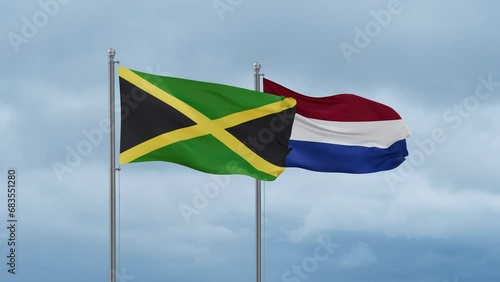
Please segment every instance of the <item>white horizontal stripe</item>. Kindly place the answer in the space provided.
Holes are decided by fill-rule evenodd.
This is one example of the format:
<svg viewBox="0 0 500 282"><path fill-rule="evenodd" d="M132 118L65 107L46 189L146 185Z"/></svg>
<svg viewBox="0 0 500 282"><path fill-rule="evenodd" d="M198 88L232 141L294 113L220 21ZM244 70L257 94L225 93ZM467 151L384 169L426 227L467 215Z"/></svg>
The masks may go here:
<svg viewBox="0 0 500 282"><path fill-rule="evenodd" d="M410 136L410 132L402 120L377 121L367 122L341 122L320 120L307 118L296 113L292 130L291 140L305 141L327 143L343 145L359 146L387 148L395 142Z"/></svg>

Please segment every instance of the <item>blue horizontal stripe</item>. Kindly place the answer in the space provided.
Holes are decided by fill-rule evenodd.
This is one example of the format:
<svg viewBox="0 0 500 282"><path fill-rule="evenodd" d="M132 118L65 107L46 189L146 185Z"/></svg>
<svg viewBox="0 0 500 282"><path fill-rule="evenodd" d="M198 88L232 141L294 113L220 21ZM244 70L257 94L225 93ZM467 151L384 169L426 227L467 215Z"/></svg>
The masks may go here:
<svg viewBox="0 0 500 282"><path fill-rule="evenodd" d="M389 147L384 149L374 147L352 146L313 142L290 140L289 145L292 149L286 159L286 167L297 167L315 171L325 172L362 173L369 173L393 169L400 165L408 154L405 138L396 142Z"/></svg>

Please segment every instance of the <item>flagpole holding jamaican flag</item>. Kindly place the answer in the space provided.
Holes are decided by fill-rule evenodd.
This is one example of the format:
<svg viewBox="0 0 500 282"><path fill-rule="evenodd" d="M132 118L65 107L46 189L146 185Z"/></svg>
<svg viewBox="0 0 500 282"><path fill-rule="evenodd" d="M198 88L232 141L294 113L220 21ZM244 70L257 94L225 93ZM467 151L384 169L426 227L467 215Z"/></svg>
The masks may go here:
<svg viewBox="0 0 500 282"><path fill-rule="evenodd" d="M115 64L114 57L116 53L114 49L110 48L108 51L109 79L109 86L110 128L110 282L116 282L116 166L115 143Z"/></svg>
<svg viewBox="0 0 500 282"><path fill-rule="evenodd" d="M262 255L261 250L261 235L262 237L261 228L262 224L261 223L261 189L262 183L260 179L256 179L256 238L256 281L261 282L262 273L261 268L262 265L261 260ZM255 91L260 92L260 79L261 73L260 75L261 64L255 61L254 66L254 75Z"/></svg>

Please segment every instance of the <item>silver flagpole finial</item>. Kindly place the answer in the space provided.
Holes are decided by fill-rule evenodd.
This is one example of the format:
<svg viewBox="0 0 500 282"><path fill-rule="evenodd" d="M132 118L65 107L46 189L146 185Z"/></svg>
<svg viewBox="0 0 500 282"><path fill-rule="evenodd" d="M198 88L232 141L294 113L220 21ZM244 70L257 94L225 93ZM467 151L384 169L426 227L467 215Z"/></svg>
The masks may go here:
<svg viewBox="0 0 500 282"><path fill-rule="evenodd" d="M257 72L259 72L261 68L261 64L259 62L255 62L253 66L254 66L254 70Z"/></svg>
<svg viewBox="0 0 500 282"><path fill-rule="evenodd" d="M113 48L109 48L111 49L108 49L108 57L110 58L114 58L114 57L116 53L114 49Z"/></svg>

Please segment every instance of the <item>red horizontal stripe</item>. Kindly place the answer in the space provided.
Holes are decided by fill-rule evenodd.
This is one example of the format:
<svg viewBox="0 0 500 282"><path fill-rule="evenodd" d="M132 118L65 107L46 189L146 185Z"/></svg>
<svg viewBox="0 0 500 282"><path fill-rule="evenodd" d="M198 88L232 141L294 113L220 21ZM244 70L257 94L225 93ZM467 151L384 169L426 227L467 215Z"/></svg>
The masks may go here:
<svg viewBox="0 0 500 282"><path fill-rule="evenodd" d="M309 118L333 121L354 122L373 121L394 120L401 119L400 115L390 107L380 103L352 94L340 94L324 97L309 97L295 92L279 84L264 78L264 92L266 93L294 98L297 102L296 113Z"/></svg>

